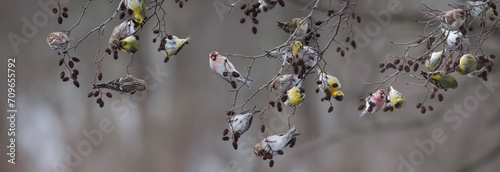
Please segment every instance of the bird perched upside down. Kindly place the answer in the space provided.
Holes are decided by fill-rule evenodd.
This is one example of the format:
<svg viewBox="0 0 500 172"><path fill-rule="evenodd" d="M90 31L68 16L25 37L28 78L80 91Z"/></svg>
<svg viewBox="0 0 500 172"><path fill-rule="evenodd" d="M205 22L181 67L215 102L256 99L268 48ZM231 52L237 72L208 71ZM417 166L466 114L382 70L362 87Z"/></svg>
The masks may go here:
<svg viewBox="0 0 500 172"><path fill-rule="evenodd" d="M251 82L253 82L253 79L247 77L242 75L237 71L233 65L227 58L227 57L221 55L216 51L214 51L209 54L209 58L210 68L221 77L226 80L226 81L232 83L230 82L234 79L239 82L245 84L249 89L250 87ZM236 88L236 85L233 85L233 88Z"/></svg>
<svg viewBox="0 0 500 172"><path fill-rule="evenodd" d="M146 89L146 83L144 80L136 78L132 75L126 74L126 75L108 82L109 83L100 83L96 85L93 85L93 89L101 88L105 88L117 91L121 93L128 93L133 94L137 91L142 91Z"/></svg>
<svg viewBox="0 0 500 172"><path fill-rule="evenodd" d="M292 126L287 133L276 135L269 136L265 138L254 146L254 151L255 155L260 157L265 155L265 154L269 153L273 155L276 155L279 150L283 150L287 145L289 145L290 141L301 133L297 133L295 126Z"/></svg>
<svg viewBox="0 0 500 172"><path fill-rule="evenodd" d="M457 30L465 22L466 16L466 11L462 9L454 9L452 10L446 11L439 13L435 14L431 13L426 13L424 17L430 18L434 18L433 19L441 22L441 25L450 30Z"/></svg>
<svg viewBox="0 0 500 172"><path fill-rule="evenodd" d="M372 93L365 99L366 103L364 111L363 110L360 114L360 118L364 116L367 113L374 113L378 111L384 104L385 100L385 91L381 89L382 90L379 90L374 93Z"/></svg>
<svg viewBox="0 0 500 172"><path fill-rule="evenodd" d="M65 53L66 53L69 47L70 42L68 42L72 39L69 39L67 35L62 32L52 32L47 36L46 41L51 49L56 51L58 54Z"/></svg>
<svg viewBox="0 0 500 172"><path fill-rule="evenodd" d="M260 112L260 110L256 110L256 109L255 105L251 110L247 110L231 116L229 119L229 131L231 131L233 133L239 133L240 135L244 133L250 128L253 118L254 115Z"/></svg>

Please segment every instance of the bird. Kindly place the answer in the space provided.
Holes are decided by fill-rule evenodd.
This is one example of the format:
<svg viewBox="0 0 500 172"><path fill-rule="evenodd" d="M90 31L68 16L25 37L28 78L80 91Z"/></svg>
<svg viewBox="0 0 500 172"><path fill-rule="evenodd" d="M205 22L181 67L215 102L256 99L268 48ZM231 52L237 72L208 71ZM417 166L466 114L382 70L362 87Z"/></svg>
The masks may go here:
<svg viewBox="0 0 500 172"><path fill-rule="evenodd" d="M48 35L46 39L46 40L48 44L51 49L56 51L59 55L62 53L66 53L69 47L70 43L69 41L71 40L65 33L61 32L53 32L49 34Z"/></svg>
<svg viewBox="0 0 500 172"><path fill-rule="evenodd" d="M227 57L221 55L216 51L214 51L209 54L209 60L210 68L221 77L227 81L231 83L234 79L239 82L244 84L246 87L251 88L251 82L253 82L253 79L247 77L240 74L229 60ZM235 88L237 86L232 84L234 89Z"/></svg>
<svg viewBox="0 0 500 172"><path fill-rule="evenodd" d="M477 59L478 60L476 68L473 72L469 73L468 76L473 77L474 77L478 76L484 72L491 72L492 68L494 65L494 60L489 56L478 56Z"/></svg>
<svg viewBox="0 0 500 172"><path fill-rule="evenodd" d="M385 100L385 91L381 89L373 93L372 93L365 99L366 103L365 108L360 114L360 118L364 116L367 113L374 113L378 111L384 104Z"/></svg>
<svg viewBox="0 0 500 172"><path fill-rule="evenodd" d="M276 5L277 4L276 1L270 0L259 0L258 2L260 3L259 8L260 9L264 11L264 12L268 12L266 11L273 9Z"/></svg>
<svg viewBox="0 0 500 172"><path fill-rule="evenodd" d="M167 57L170 57L178 54L185 44L188 44L188 42L191 38L191 36L188 36L188 37L184 39L180 39L176 36L172 35L170 38L170 36L165 39L166 41L164 53Z"/></svg>
<svg viewBox="0 0 500 172"><path fill-rule="evenodd" d="M129 36L133 35L136 31L136 28L131 20L126 20L119 25L115 26L111 35L108 42L110 50L111 49L119 48L118 45L120 41L121 40L128 37Z"/></svg>
<svg viewBox="0 0 500 172"><path fill-rule="evenodd" d="M477 59L474 55L470 54L465 54L460 58L460 62L458 66L456 66L455 71L458 74L462 75L466 75L476 70L477 64Z"/></svg>
<svg viewBox="0 0 500 172"><path fill-rule="evenodd" d="M426 60L425 65L425 66L429 72L432 72L440 68L442 64L443 59L442 58L442 51L437 51L439 52L435 52L431 53L431 54L430 58Z"/></svg>
<svg viewBox="0 0 500 172"><path fill-rule="evenodd" d="M452 31L444 29L442 29L444 33L443 35L448 36L446 39L447 44L451 49L452 50L457 50L467 52L470 50L471 44L467 36L463 36L461 31Z"/></svg>
<svg viewBox="0 0 500 172"><path fill-rule="evenodd" d="M292 107L300 106L303 101L304 101L305 95L305 89L302 87L295 86L293 87L287 91L287 98L285 102L283 103L286 105Z"/></svg>
<svg viewBox="0 0 500 172"><path fill-rule="evenodd" d="M395 107L393 108L399 109L405 106L406 101L404 96L399 92L396 90L391 86L390 85L389 91L389 95L387 96L389 101L390 101L390 106Z"/></svg>
<svg viewBox="0 0 500 172"><path fill-rule="evenodd" d="M318 62L319 57L318 52L315 48L308 46L303 46L303 47L299 52L297 56L297 59L301 59L305 61L304 65L310 67L314 67Z"/></svg>
<svg viewBox="0 0 500 172"><path fill-rule="evenodd" d="M488 1L466 1L465 4L466 2L465 6L473 17L477 17L482 13L485 11L486 17L489 18L493 16L494 15L494 11L492 8L488 6Z"/></svg>
<svg viewBox="0 0 500 172"><path fill-rule="evenodd" d="M285 92L294 86L296 86L300 87L301 85L301 84L300 80L297 75L291 74L285 74L283 75L279 75L275 78L271 84L271 91L273 91L277 90L280 92Z"/></svg>
<svg viewBox="0 0 500 172"><path fill-rule="evenodd" d="M294 125L288 131L287 133L283 133L276 135L269 136L265 138L254 146L254 154L257 156L261 157L267 154L276 155L279 150L283 150L290 142L295 137L301 135L297 131Z"/></svg>
<svg viewBox="0 0 500 172"><path fill-rule="evenodd" d="M293 41L292 50L292 57L293 57L297 58L299 51L302 50L303 46L301 42L299 41L295 41L294 43Z"/></svg>
<svg viewBox="0 0 500 172"><path fill-rule="evenodd" d="M333 97L334 99L338 101L342 101L344 97L344 93L341 90L341 85L339 81L336 77L329 74L328 72L324 71L323 71L318 67L316 69L319 75L319 82L318 86L321 90L322 91L329 96Z"/></svg>
<svg viewBox="0 0 500 172"><path fill-rule="evenodd" d="M142 24L146 17L146 7L143 0L127 0L127 5L128 9L132 10L133 19L134 23L138 24Z"/></svg>
<svg viewBox="0 0 500 172"><path fill-rule="evenodd" d="M129 54L133 54L137 52L139 48L139 46L138 41L134 35L130 35L132 36L129 36L124 39L120 40L119 45L118 43L118 48L122 50L126 53Z"/></svg>
<svg viewBox="0 0 500 172"><path fill-rule="evenodd" d="M229 119L229 131L231 131L233 133L239 133L240 135L244 133L250 128L252 121L254 115L260 112L260 110L256 110L256 106L254 106L251 110L247 110L231 116Z"/></svg>
<svg viewBox="0 0 500 172"><path fill-rule="evenodd" d="M454 10L445 11L437 14L431 13L426 13L425 17L429 18L433 18L441 22L441 25L450 30L456 30L465 22L466 16L466 11L462 9L452 9Z"/></svg>
<svg viewBox="0 0 500 172"><path fill-rule="evenodd" d="M117 91L121 93L128 93L133 94L137 91L144 91L146 88L146 83L144 80L140 79L128 74L125 75L119 78L112 80L107 83L103 83L95 84L93 85L93 89L96 89L105 88Z"/></svg>
<svg viewBox="0 0 500 172"><path fill-rule="evenodd" d="M306 34L308 29L308 23L306 22L302 22L304 23L300 24L303 20L303 18L295 18L290 22L276 22L278 23L278 27L282 29L286 32L290 34L292 34L295 32L296 28L297 30L295 34L298 37L302 36ZM298 27L298 30L297 28Z"/></svg>
<svg viewBox="0 0 500 172"><path fill-rule="evenodd" d="M450 88L454 89L458 87L458 83L455 78L448 73L446 73L442 71L437 71L428 73L426 72L421 71L421 74L424 78L429 80L434 86L434 87L446 90Z"/></svg>

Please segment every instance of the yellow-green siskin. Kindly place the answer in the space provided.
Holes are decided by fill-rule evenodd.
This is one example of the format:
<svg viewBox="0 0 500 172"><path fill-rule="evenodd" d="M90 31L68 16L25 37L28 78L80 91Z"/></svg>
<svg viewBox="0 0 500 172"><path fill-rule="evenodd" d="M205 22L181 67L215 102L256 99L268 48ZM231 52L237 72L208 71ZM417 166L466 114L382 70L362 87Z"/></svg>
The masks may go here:
<svg viewBox="0 0 500 172"><path fill-rule="evenodd" d="M188 36L188 37L184 39L180 39L176 36L172 35L172 39L170 39L166 38L165 50L163 51L166 56L169 57L170 57L177 54L182 49L185 44L188 44L188 40L189 41L191 36Z"/></svg>
<svg viewBox="0 0 500 172"><path fill-rule="evenodd" d="M405 106L405 102L406 102L405 98L401 93L396 90L391 86L390 86L388 98L390 102L390 106L395 107L393 108L399 109Z"/></svg>
<svg viewBox="0 0 500 172"><path fill-rule="evenodd" d="M462 75L466 75L476 70L477 62L478 61L476 57L474 55L470 54L464 54L460 59L460 64L455 68L455 72L458 74Z"/></svg>
<svg viewBox="0 0 500 172"><path fill-rule="evenodd" d="M294 33L294 32L297 28L297 26L304 20L301 18L295 18L290 22L279 22L278 20L278 27L282 29L286 32L290 34ZM306 34L308 29L308 24L307 22L303 22L299 27L297 31L296 32L296 36L301 36Z"/></svg>
<svg viewBox="0 0 500 172"><path fill-rule="evenodd" d="M477 59L478 60L476 68L473 72L469 73L468 76L473 77L479 76L481 73L486 72L491 72L492 67L494 66L494 62L492 58L488 56L478 56Z"/></svg>
<svg viewBox="0 0 500 172"><path fill-rule="evenodd" d="M290 90L287 91L287 99L284 103L285 105L293 107L300 106L303 101L304 101L305 95L305 89L302 87L293 86Z"/></svg>
<svg viewBox="0 0 500 172"><path fill-rule="evenodd" d="M319 81L321 81L321 84L318 84L319 88L325 93L331 96L336 100L338 101L342 101L344 97L344 93L341 90L341 85L338 79L334 76L333 76L326 72L321 71L321 69L320 68L316 68L317 71L319 75Z"/></svg>
<svg viewBox="0 0 500 172"><path fill-rule="evenodd" d="M436 71L442 64L442 60L443 62L441 55L442 55L442 51L438 51L440 52L433 52L428 60L426 60L425 65L425 66L428 70L430 72Z"/></svg>
<svg viewBox="0 0 500 172"><path fill-rule="evenodd" d="M292 50L292 56L296 58L297 57L300 50L302 50L303 46L301 42L299 41L295 41L294 43L293 41Z"/></svg>
<svg viewBox="0 0 500 172"><path fill-rule="evenodd" d="M120 50L121 48L125 53L129 54L133 54L137 52L139 48L138 40L137 40L135 36L131 35L124 39L120 40L119 45L118 45Z"/></svg>
<svg viewBox="0 0 500 172"><path fill-rule="evenodd" d="M128 0L127 7L131 10L133 11L134 22L138 24L141 24L144 20L146 17L146 7L143 0L140 0L140 3L139 0Z"/></svg>
<svg viewBox="0 0 500 172"><path fill-rule="evenodd" d="M427 79L437 88L438 88L446 90L450 88L454 89L457 88L458 84L455 78L448 73L447 73L441 71L431 72L429 73L421 71L421 75L426 79Z"/></svg>

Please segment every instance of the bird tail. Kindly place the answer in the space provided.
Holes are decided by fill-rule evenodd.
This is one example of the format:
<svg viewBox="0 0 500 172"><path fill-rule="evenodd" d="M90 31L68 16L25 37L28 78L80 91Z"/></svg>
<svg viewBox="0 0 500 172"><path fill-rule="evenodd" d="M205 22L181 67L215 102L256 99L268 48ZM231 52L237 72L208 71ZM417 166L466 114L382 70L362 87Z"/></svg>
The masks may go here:
<svg viewBox="0 0 500 172"><path fill-rule="evenodd" d="M297 132L295 126L291 126L293 127L291 128L290 129L286 134L287 136L287 140L289 140L294 137L299 135L301 134Z"/></svg>
<svg viewBox="0 0 500 172"><path fill-rule="evenodd" d="M242 76L237 78L238 82L243 83L244 83L246 87L251 88L251 82L255 81L254 80L250 78L245 77L247 76L240 75Z"/></svg>
<svg viewBox="0 0 500 172"><path fill-rule="evenodd" d="M368 112L365 110L361 112L359 118L361 118Z"/></svg>
<svg viewBox="0 0 500 172"><path fill-rule="evenodd" d="M107 86L108 84L101 83L99 84L95 85L97 84L93 84L93 88L91 89L102 88L107 88Z"/></svg>

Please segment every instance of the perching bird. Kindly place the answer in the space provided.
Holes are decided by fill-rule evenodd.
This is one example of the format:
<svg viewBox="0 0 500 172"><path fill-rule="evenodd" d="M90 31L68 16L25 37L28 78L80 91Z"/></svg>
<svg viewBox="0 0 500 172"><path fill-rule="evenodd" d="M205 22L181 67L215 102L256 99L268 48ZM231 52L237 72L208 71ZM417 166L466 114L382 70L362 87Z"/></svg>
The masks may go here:
<svg viewBox="0 0 500 172"><path fill-rule="evenodd" d="M460 64L455 68L455 72L458 74L462 75L466 75L476 70L478 60L477 59L474 55L470 54L464 54L460 59Z"/></svg>
<svg viewBox="0 0 500 172"><path fill-rule="evenodd" d="M128 37L129 36L133 35L134 32L135 34L136 28L134 27L134 23L130 20L126 21L123 21L120 25L116 26L115 27L110 37L108 42L109 46L110 49L119 48L118 45L120 41L121 40Z"/></svg>
<svg viewBox="0 0 500 172"><path fill-rule="evenodd" d="M123 50L125 53L129 54L133 54L137 52L139 48L139 46L138 41L134 35L130 35L132 36L129 36L124 39L120 40L119 44L118 45L119 49Z"/></svg>
<svg viewBox="0 0 500 172"><path fill-rule="evenodd" d="M187 44L190 39L191 36L188 36L188 37L184 39L180 39L176 36L172 35L171 39L167 38L165 39L166 41L164 53L167 57L170 57L174 55L177 55L178 52L180 52L184 45Z"/></svg>
<svg viewBox="0 0 500 172"><path fill-rule="evenodd" d="M447 35L448 36L446 41L449 48L450 46L451 50L455 50L467 52L470 50L471 45L467 36L463 36L461 31L451 31L444 29L441 30L445 33L442 35L446 36Z"/></svg>
<svg viewBox="0 0 500 172"><path fill-rule="evenodd" d="M46 40L48 44L51 49L56 51L58 54L65 53L66 53L69 47L70 42L68 42L72 39L69 39L67 35L62 32L52 32L47 36Z"/></svg>
<svg viewBox="0 0 500 172"><path fill-rule="evenodd" d="M295 35L299 37L304 35L307 33L308 27L308 22L306 21L301 24L297 30L298 25L304 20L301 18L295 18L290 22L276 22L278 23L278 27L282 29L286 32L290 34L294 33L297 28L296 34Z"/></svg>
<svg viewBox="0 0 500 172"><path fill-rule="evenodd" d="M442 55L442 51L437 51L439 52L433 52L428 60L426 60L425 65L425 66L429 72L432 72L440 68L442 64L443 58L441 57Z"/></svg>
<svg viewBox="0 0 500 172"><path fill-rule="evenodd" d="M393 108L399 109L405 106L406 101L404 96L399 92L396 90L391 86L390 85L389 91L389 95L387 96L389 101L390 101L390 106L395 107Z"/></svg>
<svg viewBox="0 0 500 172"><path fill-rule="evenodd" d="M338 101L342 101L344 97L344 93L341 90L341 85L339 81L336 77L331 75L325 71L323 71L318 67L316 69L319 74L319 78L318 78L321 83L319 84L318 85L321 90L322 91L327 94L334 98L334 99Z"/></svg>
<svg viewBox="0 0 500 172"><path fill-rule="evenodd" d="M431 72L429 73L421 71L421 75L426 79L427 79L437 88L438 88L446 90L450 88L454 89L457 88L458 84L455 78L448 73L447 73L441 71Z"/></svg>
<svg viewBox="0 0 500 172"><path fill-rule="evenodd" d="M301 42L299 41L295 41L294 43L293 41L292 50L292 57L293 57L297 58L298 56L299 51L302 50L303 46Z"/></svg>
<svg viewBox="0 0 500 172"><path fill-rule="evenodd" d="M477 17L478 16L485 11L486 17L489 18L493 16L494 14L494 10L490 7L488 5L488 1L466 1L465 4L466 2L465 6L473 17Z"/></svg>
<svg viewBox="0 0 500 172"><path fill-rule="evenodd" d="M255 105L251 110L247 110L231 116L229 119L229 131L233 132L234 133L239 133L240 135L244 133L248 130L251 125L253 117L253 116L259 112L261 111L256 109Z"/></svg>
<svg viewBox="0 0 500 172"><path fill-rule="evenodd" d="M105 88L117 91L121 93L128 93L133 94L137 91L142 91L146 89L146 83L144 80L136 78L132 75L126 74L126 75L108 82L109 83L100 83L96 85L93 85L93 89L101 88Z"/></svg>
<svg viewBox="0 0 500 172"><path fill-rule="evenodd" d="M465 22L466 16L466 12L462 9L452 9L454 10L445 11L437 14L429 13L425 13L427 14L423 17L432 18L433 18L441 22L441 25L450 30L456 30Z"/></svg>
<svg viewBox="0 0 500 172"><path fill-rule="evenodd" d="M285 92L294 86L296 86L300 87L301 85L300 79L299 79L297 75L291 74L287 74L283 75L279 75L275 78L271 84L272 85L271 90L272 91L278 90L280 92Z"/></svg>
<svg viewBox="0 0 500 172"><path fill-rule="evenodd" d="M249 89L250 87L251 82L253 82L253 79L247 77L242 75L238 72L230 61L224 56L220 55L217 51L214 51L209 54L209 58L210 68L221 77L227 81L231 83L231 81L235 80L239 82L245 84ZM232 87L235 88L235 86Z"/></svg>
<svg viewBox="0 0 500 172"><path fill-rule="evenodd" d="M272 9L276 6L277 2L273 0L259 0L258 3L259 1L260 5L259 7L262 11L267 12L267 11Z"/></svg>
<svg viewBox="0 0 500 172"><path fill-rule="evenodd" d="M479 76L481 73L486 72L491 72L493 65L494 67L494 62L492 58L488 56L478 56L477 59L478 60L476 68L473 72L469 73L468 76L473 77Z"/></svg>
<svg viewBox="0 0 500 172"><path fill-rule="evenodd" d="M310 67L314 67L317 63L319 58L318 53L318 52L315 48L308 46L303 46L303 47L298 53L297 59L301 59L305 61L304 65Z"/></svg>
<svg viewBox="0 0 500 172"><path fill-rule="evenodd" d="M260 157L265 155L265 154L269 153L273 155L276 155L279 150L283 150L290 142L292 139L301 134L297 132L295 126L292 126L287 133L281 133L283 134L269 136L265 138L254 146L254 151L255 155Z"/></svg>
<svg viewBox="0 0 500 172"><path fill-rule="evenodd" d="M292 107L300 106L303 101L304 101L305 95L305 90L303 87L299 87L295 86L293 87L287 91L287 98L285 102L283 103L286 105Z"/></svg>
<svg viewBox="0 0 500 172"><path fill-rule="evenodd" d="M132 14L134 18L133 21L137 24L142 24L146 17L146 7L143 0L127 0L127 5L128 9L132 10L133 13Z"/></svg>
<svg viewBox="0 0 500 172"><path fill-rule="evenodd" d="M385 99L385 91L383 90L379 90L374 93L372 93L365 99L366 103L365 108L360 114L360 118L364 116L367 113L374 113L378 111L384 105Z"/></svg>

